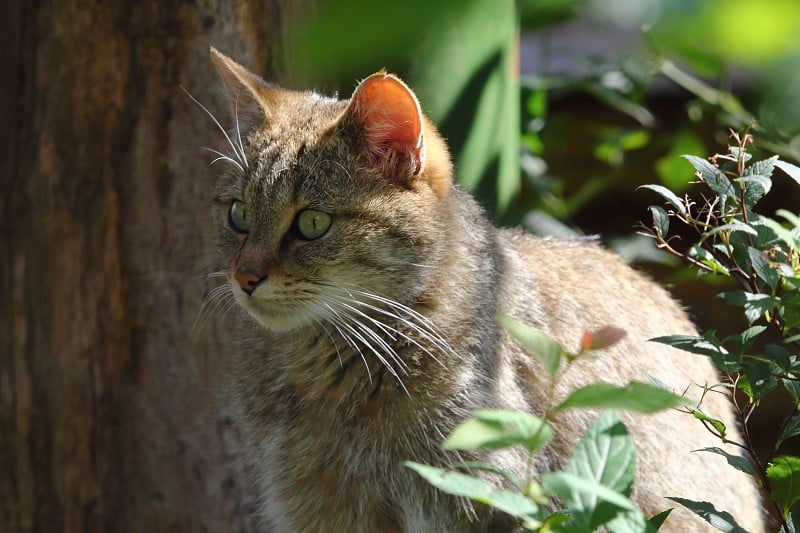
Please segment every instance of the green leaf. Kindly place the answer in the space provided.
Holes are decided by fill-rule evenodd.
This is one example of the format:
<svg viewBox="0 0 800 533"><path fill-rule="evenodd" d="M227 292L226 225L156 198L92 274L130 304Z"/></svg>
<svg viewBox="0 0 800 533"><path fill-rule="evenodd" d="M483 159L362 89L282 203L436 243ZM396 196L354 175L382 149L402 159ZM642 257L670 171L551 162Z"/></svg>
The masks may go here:
<svg viewBox="0 0 800 533"><path fill-rule="evenodd" d="M698 409L694 408L690 408L692 414L695 418L704 422L712 426L716 430L719 435L720 439L725 439L726 435L726 428L725 424L721 421L707 415Z"/></svg>
<svg viewBox="0 0 800 533"><path fill-rule="evenodd" d="M742 333L726 337L725 342L734 342L736 345L737 351L741 353L748 349L757 336L767 330L766 326L758 325L749 328Z"/></svg>
<svg viewBox="0 0 800 533"><path fill-rule="evenodd" d="M767 476L771 483L773 488L771 495L773 499L780 503L783 510L784 516L786 516L794 503L800 499L800 457L792 456L778 456L773 459L767 468Z"/></svg>
<svg viewBox="0 0 800 533"><path fill-rule="evenodd" d="M796 405L800 400L800 381L789 379L782 380L784 388L787 392L792 398Z"/></svg>
<svg viewBox="0 0 800 533"><path fill-rule="evenodd" d="M581 478L591 480L629 497L636 469L637 455L634 443L615 411L610 410L602 413L587 430L577 444L564 470ZM606 522L609 510L605 509L597 494L575 493L569 507L577 524L593 528ZM644 518L638 514L630 516L625 513L617 516L614 520L618 525L611 530L620 531L634 523L640 526L635 529L641 531L644 524Z"/></svg>
<svg viewBox="0 0 800 533"><path fill-rule="evenodd" d="M722 172L707 160L691 155L682 156L693 166L697 174L721 199L721 207L724 211L726 199L732 197L736 197L736 191L733 185Z"/></svg>
<svg viewBox="0 0 800 533"><path fill-rule="evenodd" d="M538 512L538 506L533 502L520 493L507 490L498 490L491 493L486 503L491 506L512 516L524 519L533 517Z"/></svg>
<svg viewBox="0 0 800 533"><path fill-rule="evenodd" d="M668 236L670 222L669 217L665 210L658 206L649 206L649 210L651 213L653 221L653 225L657 232L657 236L664 237Z"/></svg>
<svg viewBox="0 0 800 533"><path fill-rule="evenodd" d="M736 469L748 474L758 479L759 475L758 474L750 462L745 458L738 455L732 454L718 447L707 447L697 450L693 450L696 452L707 452L717 454L725 458L729 465Z"/></svg>
<svg viewBox="0 0 800 533"><path fill-rule="evenodd" d="M751 235L758 235L758 231L746 224L739 222L735 222L715 227L709 231L702 234L701 242L705 241L708 238L718 233L725 232L731 232L729 233L740 232L747 233Z"/></svg>
<svg viewBox="0 0 800 533"><path fill-rule="evenodd" d="M778 271L774 269L761 251L752 247L748 247L748 253L750 257L751 264L756 273L756 275L770 287L774 291L777 287L778 283L780 280L780 275Z"/></svg>
<svg viewBox="0 0 800 533"><path fill-rule="evenodd" d="M730 274L729 270L716 258L712 252L697 244L693 244L690 248L689 252L689 256L695 259L701 263L711 268L713 273L726 276ZM722 250L717 250L722 254L727 255L727 251L723 247ZM700 270L699 273L702 274L706 271ZM715 244L715 251L717 248Z"/></svg>
<svg viewBox="0 0 800 533"><path fill-rule="evenodd" d="M800 167L790 163L783 161L777 160L774 165L779 168L793 179L800 185Z"/></svg>
<svg viewBox="0 0 800 533"><path fill-rule="evenodd" d="M687 213L686 208L682 200L669 189L663 186L652 184L649 184L638 187L641 188L652 190L660 195L682 215L686 215Z"/></svg>
<svg viewBox="0 0 800 533"><path fill-rule="evenodd" d="M775 155L771 157L763 160L754 162L745 169L744 174L745 176L760 175L768 178L771 177L774 170L775 164L778 160L779 156Z"/></svg>
<svg viewBox="0 0 800 533"><path fill-rule="evenodd" d="M705 520L718 530L731 533L748 533L742 527L738 525L734 519L728 512L716 510L712 504L708 502L699 502L677 497L669 497L667 498L687 508Z"/></svg>
<svg viewBox="0 0 800 533"><path fill-rule="evenodd" d="M707 339L703 337L680 335L668 335L649 339L649 341L668 345L681 350L701 355L711 356L728 352L723 347L713 343Z"/></svg>
<svg viewBox="0 0 800 533"><path fill-rule="evenodd" d="M575 505L585 501L594 501L598 503L591 514L583 514L579 516L573 513L573 519L588 519L592 521L575 524L591 530L610 521L621 512L639 513L638 509L626 496L593 480L584 478L568 472L549 472L542 475L542 485L546 493L559 497L571 511Z"/></svg>
<svg viewBox="0 0 800 533"><path fill-rule="evenodd" d="M751 208L764 196L771 190L772 182L768 177L760 175L750 175L733 180L744 190L744 202L746 207Z"/></svg>
<svg viewBox="0 0 800 533"><path fill-rule="evenodd" d="M596 481L629 497L636 469L637 455L634 443L616 412L612 410L603 412L589 427L578 442L564 470L571 473Z"/></svg>
<svg viewBox="0 0 800 533"><path fill-rule="evenodd" d="M661 527L671 513L673 509L670 508L648 519L648 521L657 531Z"/></svg>
<svg viewBox="0 0 800 533"><path fill-rule="evenodd" d="M505 315L499 313L498 318L500 323L523 347L528 353L539 359L550 376L553 377L557 374L564 351L561 344L545 334L540 332L521 322Z"/></svg>
<svg viewBox="0 0 800 533"><path fill-rule="evenodd" d="M800 415L795 414L795 415L788 417L784 422L781 433L775 445L775 449L777 450L785 440L795 437L800 435Z"/></svg>
<svg viewBox="0 0 800 533"><path fill-rule="evenodd" d="M441 448L449 450L498 449L520 444L532 453L549 442L553 438L552 430L543 420L527 413L503 410L479 410L455 428L443 443Z"/></svg>
<svg viewBox="0 0 800 533"><path fill-rule="evenodd" d="M416 472L432 485L438 489L449 494L466 497L484 503L488 501L493 488L486 482L482 480L462 473L422 464L411 461L405 461L404 465Z"/></svg>
<svg viewBox="0 0 800 533"><path fill-rule="evenodd" d="M772 373L769 364L748 363L744 367L739 382L740 388L748 394L752 400L758 402L762 399L777 386L777 380Z"/></svg>
<svg viewBox="0 0 800 533"><path fill-rule="evenodd" d="M683 402L681 397L655 386L639 382L633 381L622 387L606 383L594 383L575 390L562 402L554 409L561 410L569 408L612 408L628 410L643 413L651 413L677 406Z"/></svg>
<svg viewBox="0 0 800 533"><path fill-rule="evenodd" d="M539 510L535 503L521 494L506 490L494 490L487 482L459 472L451 471L410 461L405 461L404 465L416 472L433 486L442 491L452 495L465 497L489 505L521 519L529 519Z"/></svg>
<svg viewBox="0 0 800 533"><path fill-rule="evenodd" d="M730 305L743 307L745 316L750 323L755 322L765 314L775 309L781 302L780 298L764 294L755 294L739 290L734 291L721 292L720 296Z"/></svg>

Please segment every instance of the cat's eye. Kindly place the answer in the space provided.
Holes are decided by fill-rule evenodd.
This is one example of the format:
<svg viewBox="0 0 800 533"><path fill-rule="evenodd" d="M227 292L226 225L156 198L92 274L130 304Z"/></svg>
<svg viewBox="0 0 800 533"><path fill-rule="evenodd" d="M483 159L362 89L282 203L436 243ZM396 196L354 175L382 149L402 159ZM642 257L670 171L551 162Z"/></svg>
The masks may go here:
<svg viewBox="0 0 800 533"><path fill-rule="evenodd" d="M232 228L236 231L242 233L247 233L250 229L250 220L246 204L240 200L236 200L231 203L229 214L229 220Z"/></svg>
<svg viewBox="0 0 800 533"><path fill-rule="evenodd" d="M326 233L330 227L332 222L332 217L328 214L324 212L308 209L300 212L296 220L296 229L300 237L307 240L317 239Z"/></svg>

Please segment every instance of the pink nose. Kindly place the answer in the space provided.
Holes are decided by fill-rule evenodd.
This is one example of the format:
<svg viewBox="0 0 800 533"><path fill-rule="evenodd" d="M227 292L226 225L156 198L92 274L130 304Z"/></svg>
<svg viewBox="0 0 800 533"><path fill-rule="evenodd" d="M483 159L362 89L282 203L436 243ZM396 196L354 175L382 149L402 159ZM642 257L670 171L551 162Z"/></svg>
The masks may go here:
<svg viewBox="0 0 800 533"><path fill-rule="evenodd" d="M263 278L249 271L236 271L233 276L243 291L251 295L259 283Z"/></svg>

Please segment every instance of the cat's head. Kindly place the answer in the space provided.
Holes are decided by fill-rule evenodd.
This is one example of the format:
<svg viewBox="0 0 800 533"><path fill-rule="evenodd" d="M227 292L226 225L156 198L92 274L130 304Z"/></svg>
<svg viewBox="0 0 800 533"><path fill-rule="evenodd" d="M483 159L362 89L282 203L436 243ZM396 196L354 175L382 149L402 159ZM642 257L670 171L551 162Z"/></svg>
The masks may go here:
<svg viewBox="0 0 800 533"><path fill-rule="evenodd" d="M444 208L451 191L451 163L444 143L421 111L416 95L398 78L381 70L359 83L350 100L338 100L310 92L295 92L271 85L212 48L211 54L230 100L236 127L229 133L231 153L220 157L229 160L231 171L220 177L214 192L219 249L227 270L227 279L236 300L269 330L286 331L336 320L336 315L367 315L391 305L411 306L424 301L440 262L444 260L444 241L449 239L449 210Z"/></svg>

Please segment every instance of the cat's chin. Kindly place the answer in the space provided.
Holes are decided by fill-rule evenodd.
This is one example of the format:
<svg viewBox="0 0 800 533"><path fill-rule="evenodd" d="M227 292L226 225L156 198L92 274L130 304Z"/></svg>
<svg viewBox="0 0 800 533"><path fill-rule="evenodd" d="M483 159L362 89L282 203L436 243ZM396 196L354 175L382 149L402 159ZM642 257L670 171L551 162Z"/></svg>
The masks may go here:
<svg viewBox="0 0 800 533"><path fill-rule="evenodd" d="M273 307L244 300L239 298L239 303L255 321L266 329L276 333L284 333L306 328L312 323L308 318L304 318L302 313L286 309L277 309Z"/></svg>

